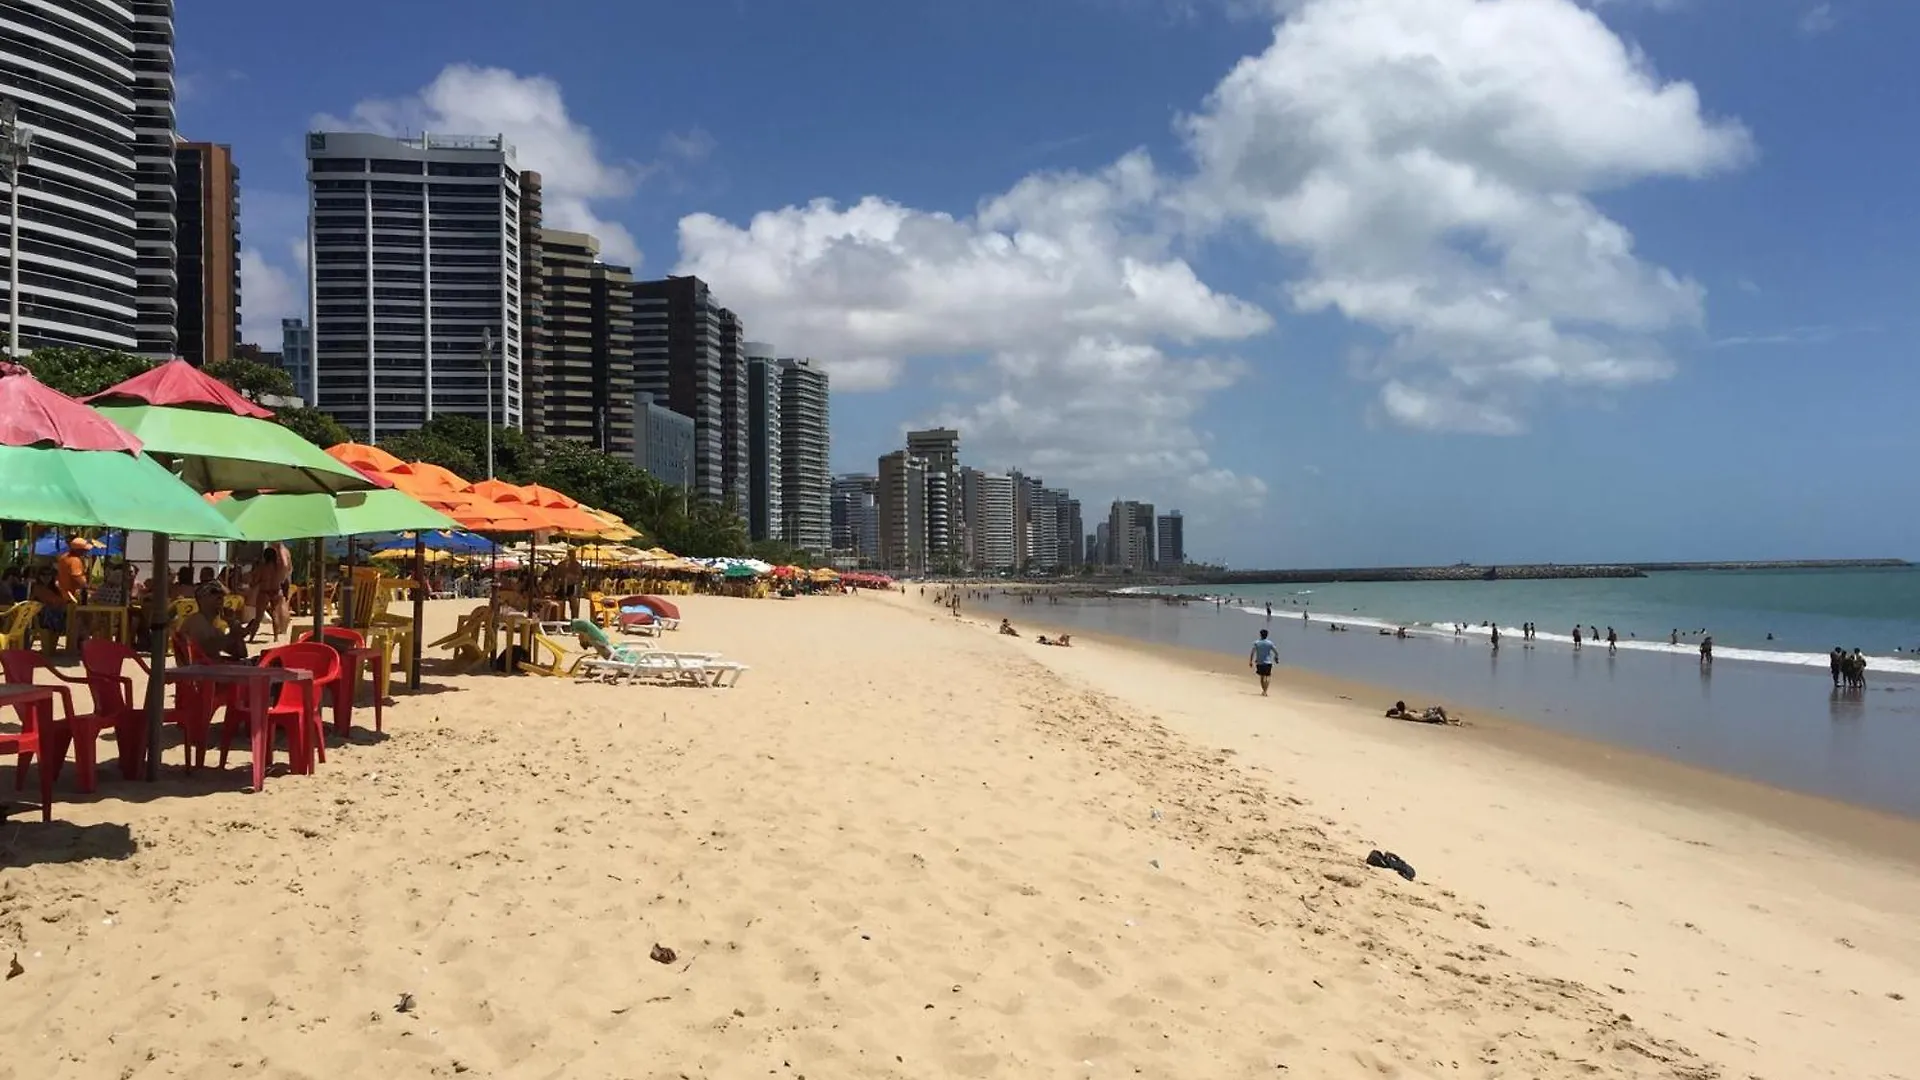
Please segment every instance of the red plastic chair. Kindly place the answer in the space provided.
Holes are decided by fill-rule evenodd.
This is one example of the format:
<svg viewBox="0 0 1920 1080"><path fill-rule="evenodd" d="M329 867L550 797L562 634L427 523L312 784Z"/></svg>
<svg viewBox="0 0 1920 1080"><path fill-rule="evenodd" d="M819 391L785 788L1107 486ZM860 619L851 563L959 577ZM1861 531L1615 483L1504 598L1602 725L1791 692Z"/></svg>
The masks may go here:
<svg viewBox="0 0 1920 1080"><path fill-rule="evenodd" d="M319 642L335 649L340 663L340 677L333 683L332 704L336 729L343 733L351 731L351 719L357 685L358 659L346 656L344 649L366 649L365 638L359 631L344 627L327 626L322 628ZM368 673L374 684L375 732L383 731L383 706L377 668ZM311 630L299 634L294 643L311 643L316 640ZM371 666L378 661L370 661Z"/></svg>
<svg viewBox="0 0 1920 1080"><path fill-rule="evenodd" d="M78 771L77 789L82 793L93 793L97 787L97 738L112 719L97 712L74 715L70 721L56 717L50 705L27 705L20 708L23 721L29 712L33 713L43 756L53 762L56 779L63 766L68 748L72 747ZM86 679L64 675L41 654L30 650L7 650L0 653L0 670L8 683L29 684L36 682L35 673L44 669L59 681L72 685L86 685ZM121 772L126 779L138 779L145 743L141 731L116 728Z"/></svg>
<svg viewBox="0 0 1920 1080"><path fill-rule="evenodd" d="M16 790L24 790L26 773L39 756L39 783L42 823L50 823L52 819L53 790L56 778L64 758L64 750L57 756L43 750L42 710L35 705L16 705L22 727L18 733L0 732L0 755L13 754L16 761Z"/></svg>
<svg viewBox="0 0 1920 1080"><path fill-rule="evenodd" d="M311 642L289 644L267 651L258 661L262 668L280 667L311 672L311 695L299 682L282 683L264 718L251 717L244 705L230 705L222 727L220 765L224 770L233 741L241 729L250 731L256 721L284 730L288 734L289 758L296 773L311 773L315 756L325 762L325 732L318 705L321 695L341 679L339 657L329 646ZM254 762L256 791L263 785L272 745L270 737L267 742L267 753Z"/></svg>
<svg viewBox="0 0 1920 1080"><path fill-rule="evenodd" d="M152 671L135 649L117 642L91 638L82 645L82 661L95 710L105 721L113 723L123 743L132 738L144 748L146 725L144 707L134 693L133 679L125 673L125 664L131 660L150 680ZM162 722L175 725L180 730L188 770L204 765L211 739L211 716L216 705L204 687L182 682L175 687L175 707L165 710Z"/></svg>

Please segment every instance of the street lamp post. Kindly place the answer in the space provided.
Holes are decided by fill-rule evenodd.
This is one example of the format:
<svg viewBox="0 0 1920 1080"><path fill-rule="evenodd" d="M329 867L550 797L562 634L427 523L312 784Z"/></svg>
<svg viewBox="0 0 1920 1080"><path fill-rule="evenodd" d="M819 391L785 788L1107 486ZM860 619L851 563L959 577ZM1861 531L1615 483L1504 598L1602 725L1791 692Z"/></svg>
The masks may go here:
<svg viewBox="0 0 1920 1080"><path fill-rule="evenodd" d="M6 179L9 189L9 277L8 358L16 362L20 356L19 222L20 218L19 190L22 173L28 159L31 142L31 131L19 125L17 105L12 100L0 99L0 178Z"/></svg>
<svg viewBox="0 0 1920 1080"><path fill-rule="evenodd" d="M492 329L483 330L482 361L486 371L487 403L486 432L486 471L488 480L494 478L495 473L494 464L493 432L494 416L493 371L493 356L494 341Z"/></svg>

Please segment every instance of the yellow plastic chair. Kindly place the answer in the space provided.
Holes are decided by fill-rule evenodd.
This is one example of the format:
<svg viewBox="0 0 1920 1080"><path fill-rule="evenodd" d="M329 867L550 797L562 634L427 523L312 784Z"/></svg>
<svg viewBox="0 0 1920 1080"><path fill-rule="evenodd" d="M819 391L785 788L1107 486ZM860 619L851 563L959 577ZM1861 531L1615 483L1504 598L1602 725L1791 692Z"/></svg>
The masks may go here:
<svg viewBox="0 0 1920 1080"><path fill-rule="evenodd" d="M37 634L41 605L33 601L23 601L12 605L0 619L0 645L9 650L22 650L31 648L30 642Z"/></svg>
<svg viewBox="0 0 1920 1080"><path fill-rule="evenodd" d="M395 592L406 586L398 579L384 577L376 568L356 567L352 573L352 607L341 624L360 631L366 636L369 647L383 649L394 657L384 668L383 675L397 668L412 677L412 624L410 619L388 614L387 609ZM388 690L388 680L383 678L377 691L384 697Z"/></svg>
<svg viewBox="0 0 1920 1080"><path fill-rule="evenodd" d="M598 657L596 652L575 653L541 631L536 630L530 634L530 658L520 661L518 666L522 672L546 677L565 678L572 677L586 660Z"/></svg>
<svg viewBox="0 0 1920 1080"><path fill-rule="evenodd" d="M77 632L82 626L86 628L88 636L103 637L116 642L131 643L131 616L129 607L114 605L84 605L74 608L70 613L70 630ZM106 628L104 633L98 632L102 625Z"/></svg>

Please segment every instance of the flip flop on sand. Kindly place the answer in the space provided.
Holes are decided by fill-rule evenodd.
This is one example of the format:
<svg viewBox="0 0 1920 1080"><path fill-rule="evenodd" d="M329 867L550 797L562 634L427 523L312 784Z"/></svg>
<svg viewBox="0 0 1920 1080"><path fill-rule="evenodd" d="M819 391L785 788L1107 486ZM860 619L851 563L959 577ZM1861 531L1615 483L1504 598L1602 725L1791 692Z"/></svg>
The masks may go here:
<svg viewBox="0 0 1920 1080"><path fill-rule="evenodd" d="M1367 865L1392 870L1407 880L1415 880L1415 869L1395 853L1372 850L1366 860Z"/></svg>

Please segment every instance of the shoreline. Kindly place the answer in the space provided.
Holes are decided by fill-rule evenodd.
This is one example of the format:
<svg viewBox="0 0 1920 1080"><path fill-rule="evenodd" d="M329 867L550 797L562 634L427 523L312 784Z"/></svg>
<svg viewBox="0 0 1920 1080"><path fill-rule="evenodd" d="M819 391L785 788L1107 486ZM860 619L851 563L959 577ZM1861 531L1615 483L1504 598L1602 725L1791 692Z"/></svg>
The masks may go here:
<svg viewBox="0 0 1920 1080"><path fill-rule="evenodd" d="M1464 725L1442 728L1489 750L1520 755L1547 767L1561 769L1702 810L1731 812L1811 838L1842 845L1875 858L1890 858L1920 869L1920 819L1800 791L1548 727L1506 710L1464 710ZM1419 699L1415 691L1312 671L1284 664L1276 666L1274 684L1330 706L1351 706L1366 714L1365 719L1411 727L1436 726L1386 720L1385 707L1401 699L1414 708L1433 703ZM1074 637L1147 658L1175 658L1194 671L1250 681L1244 662L1221 652L1188 646L1156 644L1113 633L1047 626L1038 631L1052 637L1063 630Z"/></svg>
<svg viewBox="0 0 1920 1080"><path fill-rule="evenodd" d="M1500 635L1509 647L1488 653L1487 631L1445 632L1418 627L1400 639L1364 618L1322 612L1302 624L1299 608L1263 621L1259 604L1136 604L1058 596L1056 606L1040 596L996 593L962 602L963 613L1077 633L1102 633L1144 651L1193 649L1201 664L1238 663L1257 629L1270 628L1282 651L1281 662L1300 678L1333 686L1382 712L1395 700L1446 706L1491 722L1505 720L1519 728L1515 737L1538 743L1542 731L1571 737L1540 749L1547 758L1584 754L1633 758L1660 772L1676 761L1702 771L1679 774L1668 786L1744 777L1763 788L1886 813L1898 820L1920 821L1920 793L1900 764L1920 752L1920 678L1892 668L1899 662L1874 660L1865 690L1828 689L1826 675L1805 665L1751 660L1742 649L1720 648L1713 668L1700 665L1692 651L1623 641L1617 657L1601 646L1583 652L1543 631L1536 642L1521 642L1518 632ZM1330 623L1350 625L1352 634L1327 634Z"/></svg>
<svg viewBox="0 0 1920 1080"><path fill-rule="evenodd" d="M1920 978L1920 824L1537 729L1508 718L1469 717L1475 727L1453 728L1385 720L1383 689L1315 676L1282 678L1264 699L1239 660L1197 650L1165 648L1073 629L1075 649L1039 648L1031 634L1049 621L1037 608L1017 616L1022 641L993 634L1000 612L956 626L1146 712L1159 725L1257 774L1364 854L1369 846L1397 852L1435 884L1480 900L1501 947L1614 996L1623 1010L1717 1065L1674 1070L1674 1076L1912 1077L1920 1048L1907 985Z"/></svg>

